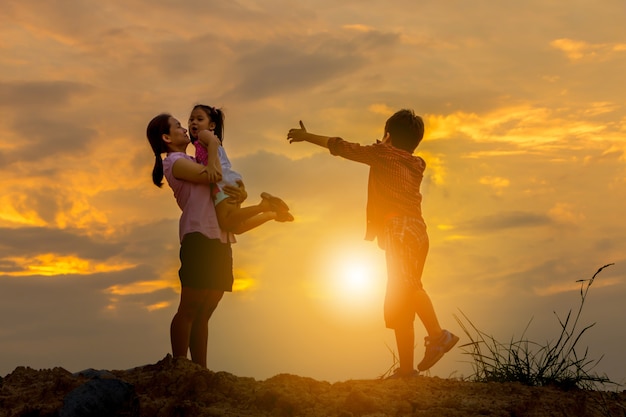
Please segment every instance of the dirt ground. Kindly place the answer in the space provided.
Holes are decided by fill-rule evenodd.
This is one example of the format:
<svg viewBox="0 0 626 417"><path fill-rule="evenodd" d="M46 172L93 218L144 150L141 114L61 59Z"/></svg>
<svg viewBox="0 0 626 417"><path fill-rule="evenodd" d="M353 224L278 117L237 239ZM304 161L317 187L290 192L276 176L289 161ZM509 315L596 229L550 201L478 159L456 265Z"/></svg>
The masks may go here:
<svg viewBox="0 0 626 417"><path fill-rule="evenodd" d="M331 383L294 375L281 374L262 381L203 369L185 359L172 359L169 355L157 363L128 370L92 371L98 375L74 375L61 368L38 370L20 366L1 380L0 395L0 417L125 416L159 417L248 416L364 417L407 416L560 416L626 416L626 392L605 392L578 390L565 391L549 387L529 387L514 383L480 383L421 376L403 380L353 380Z"/></svg>

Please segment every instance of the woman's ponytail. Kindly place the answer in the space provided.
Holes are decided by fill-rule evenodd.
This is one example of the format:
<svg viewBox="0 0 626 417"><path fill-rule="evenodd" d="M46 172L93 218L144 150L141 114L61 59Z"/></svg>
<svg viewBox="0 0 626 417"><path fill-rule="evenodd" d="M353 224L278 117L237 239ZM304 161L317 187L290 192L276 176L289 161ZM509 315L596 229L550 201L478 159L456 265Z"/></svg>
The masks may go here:
<svg viewBox="0 0 626 417"><path fill-rule="evenodd" d="M163 184L163 162L160 154L167 152L167 148L165 143L163 140L163 134L170 134L170 127L169 120L172 115L164 113L153 118L149 123L146 130L146 135L155 156L155 161L152 173L152 179L154 184L160 188Z"/></svg>

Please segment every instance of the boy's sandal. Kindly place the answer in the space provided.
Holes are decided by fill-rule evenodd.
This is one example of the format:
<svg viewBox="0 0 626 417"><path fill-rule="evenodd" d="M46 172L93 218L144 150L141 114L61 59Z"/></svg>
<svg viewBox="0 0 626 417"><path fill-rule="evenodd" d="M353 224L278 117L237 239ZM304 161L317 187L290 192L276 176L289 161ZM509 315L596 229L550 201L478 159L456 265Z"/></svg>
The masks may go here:
<svg viewBox="0 0 626 417"><path fill-rule="evenodd" d="M288 206L283 200L268 193L264 192L262 193L261 194L261 198L269 201L272 211L281 212L285 212L289 211L289 207Z"/></svg>

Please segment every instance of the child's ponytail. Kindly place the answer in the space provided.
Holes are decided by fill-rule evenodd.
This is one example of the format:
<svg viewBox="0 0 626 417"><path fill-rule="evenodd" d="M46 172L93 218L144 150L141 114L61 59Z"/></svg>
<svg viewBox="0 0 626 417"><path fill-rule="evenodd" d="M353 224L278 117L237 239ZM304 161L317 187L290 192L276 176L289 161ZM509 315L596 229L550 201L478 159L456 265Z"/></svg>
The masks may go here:
<svg viewBox="0 0 626 417"><path fill-rule="evenodd" d="M222 109L218 108L211 107L212 112L211 119L215 124L214 134L220 139L220 142L223 142L224 134L224 121L225 117Z"/></svg>

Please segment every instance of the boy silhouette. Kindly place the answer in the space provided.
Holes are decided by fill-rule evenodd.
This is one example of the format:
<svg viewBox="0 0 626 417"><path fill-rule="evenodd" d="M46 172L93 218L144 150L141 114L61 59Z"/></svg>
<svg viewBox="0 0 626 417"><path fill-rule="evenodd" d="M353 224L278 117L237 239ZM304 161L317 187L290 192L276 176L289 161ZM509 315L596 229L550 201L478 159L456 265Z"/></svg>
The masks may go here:
<svg viewBox="0 0 626 417"><path fill-rule="evenodd" d="M392 115L386 122L382 141L366 146L346 141L341 138L318 135L308 132L301 120L299 128L290 129L287 136L288 142L309 142L329 149L331 154L370 166L368 186L366 240L377 240L378 244L385 252L388 277L384 305L384 316L386 327L394 330L398 352L399 366L390 378L400 378L414 376L429 369L458 342L459 338L447 330L441 328L430 298L422 286L422 274L429 247L429 241L421 210L422 197L420 187L426 165L422 157L412 155L424 136L424 124L422 119L411 110L403 109ZM428 334L425 338L425 356L417 366L418 372L414 368L414 320L417 313Z"/></svg>

